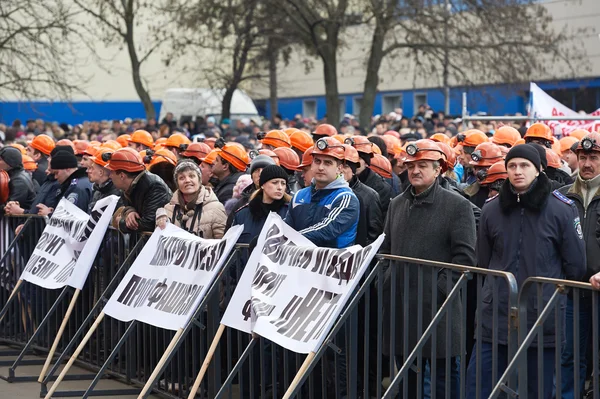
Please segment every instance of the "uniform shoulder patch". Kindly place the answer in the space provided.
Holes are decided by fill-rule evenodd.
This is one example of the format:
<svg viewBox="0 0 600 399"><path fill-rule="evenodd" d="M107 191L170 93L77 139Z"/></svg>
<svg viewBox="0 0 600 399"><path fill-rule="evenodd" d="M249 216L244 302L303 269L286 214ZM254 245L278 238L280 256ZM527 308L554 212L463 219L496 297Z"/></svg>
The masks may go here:
<svg viewBox="0 0 600 399"><path fill-rule="evenodd" d="M553 190L553 195L561 201L569 205L573 205L574 203L574 201L570 199L563 194L561 193L557 190L555 190L554 192Z"/></svg>
<svg viewBox="0 0 600 399"><path fill-rule="evenodd" d="M487 199L486 199L485 203L487 203L499 197L499 194L498 194L494 195L494 196Z"/></svg>
<svg viewBox="0 0 600 399"><path fill-rule="evenodd" d="M76 204L78 199L78 194L76 193L72 193L68 195L66 199L71 202L71 203Z"/></svg>

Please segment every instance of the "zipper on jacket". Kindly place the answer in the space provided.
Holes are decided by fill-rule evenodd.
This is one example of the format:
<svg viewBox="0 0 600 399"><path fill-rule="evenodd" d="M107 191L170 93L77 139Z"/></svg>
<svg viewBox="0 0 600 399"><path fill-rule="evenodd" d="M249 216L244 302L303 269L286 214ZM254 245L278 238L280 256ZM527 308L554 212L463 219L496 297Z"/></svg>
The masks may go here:
<svg viewBox="0 0 600 399"><path fill-rule="evenodd" d="M517 203L520 203L520 195L521 194L517 193Z"/></svg>
<svg viewBox="0 0 600 399"><path fill-rule="evenodd" d="M521 215L520 222L519 239L518 246L517 259L515 275L518 279L518 275L520 263L520 259L521 249L523 241L522 237L523 231L523 230L524 208L521 208L520 215Z"/></svg>

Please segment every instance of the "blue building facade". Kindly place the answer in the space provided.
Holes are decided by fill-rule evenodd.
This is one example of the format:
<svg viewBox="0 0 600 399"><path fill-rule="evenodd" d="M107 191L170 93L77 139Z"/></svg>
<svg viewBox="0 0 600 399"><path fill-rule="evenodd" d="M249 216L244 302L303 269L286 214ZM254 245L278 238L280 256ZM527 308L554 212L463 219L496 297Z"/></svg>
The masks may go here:
<svg viewBox="0 0 600 399"><path fill-rule="evenodd" d="M113 101L35 102L29 103L8 101L0 103L0 122L10 124L16 119L23 121L40 118L47 121L55 121L60 123L77 124L86 121L93 121L132 118L145 118L145 111L140 101ZM529 83L518 85L489 85L465 88L457 87L451 89L450 114L455 115L462 115L462 93L467 91L468 113L485 112L489 115L511 115L519 112L526 115L529 96ZM600 108L600 77L544 82L537 82L541 88L566 106L577 111L582 110L590 112ZM404 109L404 115L412 116L420 104L427 103L436 111L445 109L443 92L440 88L387 91L383 89L376 95L374 114L387 113L398 107ZM285 118L292 118L298 114L305 116L315 115L320 119L326 115L325 96L306 96L304 97L280 98L278 102L279 113ZM362 93L348 93L340 95L340 110L342 115L346 113L358 115ZM271 118L269 100L255 100L259 113L267 118ZM154 106L158 115L160 111L161 101L154 101Z"/></svg>

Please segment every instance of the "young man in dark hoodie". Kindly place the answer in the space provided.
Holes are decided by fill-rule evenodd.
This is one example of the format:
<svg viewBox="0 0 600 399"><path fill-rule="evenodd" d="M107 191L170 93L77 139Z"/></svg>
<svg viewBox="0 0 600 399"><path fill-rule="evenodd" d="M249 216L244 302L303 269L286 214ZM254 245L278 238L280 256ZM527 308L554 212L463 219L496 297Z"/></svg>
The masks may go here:
<svg viewBox="0 0 600 399"><path fill-rule="evenodd" d="M35 197L34 186L30 175L23 169L22 156L19 150L13 147L5 147L0 150L0 170L6 171L10 179L8 185L9 192L7 202L0 204L0 213L4 213L5 207L8 203L15 202L19 204L22 208L27 209L30 207Z"/></svg>

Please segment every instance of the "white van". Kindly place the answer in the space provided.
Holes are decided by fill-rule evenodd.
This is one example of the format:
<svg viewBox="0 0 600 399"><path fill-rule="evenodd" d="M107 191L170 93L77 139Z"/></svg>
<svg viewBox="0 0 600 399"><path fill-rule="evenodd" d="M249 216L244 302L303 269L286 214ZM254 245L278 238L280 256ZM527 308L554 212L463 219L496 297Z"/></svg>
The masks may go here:
<svg viewBox="0 0 600 399"><path fill-rule="evenodd" d="M194 120L195 121L200 117L204 118L210 116L215 117L217 124L220 123L221 117L222 99L226 89L190 88L174 88L166 90L161 106L159 120L160 121L165 117L168 112L173 113L175 119L179 122ZM260 118L257 109L252 100L244 91L237 89L233 94L230 110L230 120L233 122L244 118L248 118L260 122Z"/></svg>

